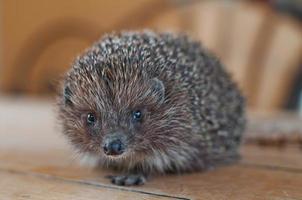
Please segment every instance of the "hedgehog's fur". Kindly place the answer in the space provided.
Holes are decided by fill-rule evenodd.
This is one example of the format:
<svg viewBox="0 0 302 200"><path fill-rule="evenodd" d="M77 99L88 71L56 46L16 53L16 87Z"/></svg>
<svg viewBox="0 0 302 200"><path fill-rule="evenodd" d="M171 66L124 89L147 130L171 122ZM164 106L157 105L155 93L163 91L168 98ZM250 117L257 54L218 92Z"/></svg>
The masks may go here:
<svg viewBox="0 0 302 200"><path fill-rule="evenodd" d="M148 31L142 32L125 32L107 35L97 42L75 61L66 76L63 86L63 91L59 99L59 111L65 134L80 153L94 157L99 165L121 170L129 176L112 177L113 183L130 185L142 183L142 176L134 176L129 174L142 174L174 172L186 172L206 169L238 160L238 148L245 125L244 108L244 100L236 86L232 81L218 60L201 47L199 43L191 40L184 36L178 36L166 33L161 34ZM105 155L101 146L104 137L109 135L117 130L121 130L127 144L127 149L122 155L115 157ZM138 125L134 125L131 119L131 112L137 109L142 110L144 115L143 121ZM83 117L89 112L94 112L98 120L92 128L86 126ZM154 80L162 85L154 88Z"/></svg>

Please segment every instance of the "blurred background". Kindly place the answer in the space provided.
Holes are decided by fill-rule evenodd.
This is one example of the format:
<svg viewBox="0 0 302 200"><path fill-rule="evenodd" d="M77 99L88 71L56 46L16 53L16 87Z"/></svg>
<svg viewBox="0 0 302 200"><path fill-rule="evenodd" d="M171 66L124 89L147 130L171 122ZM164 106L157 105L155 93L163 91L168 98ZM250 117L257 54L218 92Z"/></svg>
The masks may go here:
<svg viewBox="0 0 302 200"><path fill-rule="evenodd" d="M48 1L44 0L1 0L0 31L0 99L11 101L11 97L17 98L32 97L43 99L54 96L58 80L69 67L73 59L94 41L101 37L104 33L121 30L150 28L159 31L184 32L201 41L204 46L216 54L222 61L238 83L247 98L250 113L302 113L302 0L264 0L260 1L214 0L120 0L113 1L105 0L71 0L67 1L57 0ZM0 112L4 113L5 104ZM286 115L285 119L292 119ZM294 127L290 124L289 129Z"/></svg>

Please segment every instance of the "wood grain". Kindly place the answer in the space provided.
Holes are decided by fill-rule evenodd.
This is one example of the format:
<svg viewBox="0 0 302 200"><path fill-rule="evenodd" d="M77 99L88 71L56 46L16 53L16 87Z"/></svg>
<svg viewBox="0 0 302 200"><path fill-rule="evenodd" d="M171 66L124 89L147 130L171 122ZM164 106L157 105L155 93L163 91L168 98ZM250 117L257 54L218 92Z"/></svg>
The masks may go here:
<svg viewBox="0 0 302 200"><path fill-rule="evenodd" d="M150 199L171 199L173 198L159 196L150 194L136 193L129 191L125 191L96 186L91 184L88 184L73 182L46 176L39 176L29 175L25 173L21 173L7 172L0 171L0 198L4 200L7 199L23 199L40 200L47 199L51 200L68 199L82 200L83 199L110 199L114 200L125 199L133 200Z"/></svg>
<svg viewBox="0 0 302 200"><path fill-rule="evenodd" d="M135 193L146 192L161 196L162 195L173 197L182 197L196 199L262 199L275 198L283 199L289 197L296 199L302 198L302 194L299 189L302 184L302 168L295 167L296 170L290 166L282 167L282 157L277 159L280 163L274 161L273 157L267 155L260 161L256 159L251 159L246 163L217 169L209 172L180 175L173 175L153 177L145 186L128 189ZM47 175L51 178L82 185L81 187L85 188L89 185L94 185L101 188L105 187L116 189L120 188L111 185L109 181L104 176L110 174L116 174L113 172L104 170L100 171L88 169L85 167L76 166L70 163L62 166L65 160L61 160L58 164L49 164L47 160L56 160L58 155L44 154L45 165L41 161L44 158L38 156L30 157L30 154L23 156L23 160L16 161L14 154L8 153L5 159L2 155L1 160L0 171L11 171L19 173L29 177L36 176ZM27 178L27 186L32 184L31 178ZM283 161L290 160L290 158L284 158ZM25 177L19 181L26 181ZM66 187L74 188L68 185ZM40 161L38 164L36 160Z"/></svg>
<svg viewBox="0 0 302 200"><path fill-rule="evenodd" d="M54 116L48 103L22 100L16 101L0 99L0 107L6 114L0 116L0 199L110 199L162 199L166 198L185 199L302 199L302 165L301 150L294 147L282 149L262 148L255 146L244 146L241 151L243 157L242 161L237 164L202 173L160 176L153 177L142 187L120 187L112 185L104 176L117 173L109 170L96 170L79 164L68 146L55 128ZM18 121L17 125L13 123L12 119ZM31 120L26 118L32 116Z"/></svg>
<svg viewBox="0 0 302 200"><path fill-rule="evenodd" d="M280 17L277 22L275 26L275 30L268 50L265 55L265 58L263 62L263 70L261 76L261 81L257 97L257 103L256 108L260 110L265 110L274 111L283 106L286 102L286 98L289 94L292 87L295 76L299 71L299 63L301 59L302 49L302 31L299 24L294 23L289 19Z"/></svg>

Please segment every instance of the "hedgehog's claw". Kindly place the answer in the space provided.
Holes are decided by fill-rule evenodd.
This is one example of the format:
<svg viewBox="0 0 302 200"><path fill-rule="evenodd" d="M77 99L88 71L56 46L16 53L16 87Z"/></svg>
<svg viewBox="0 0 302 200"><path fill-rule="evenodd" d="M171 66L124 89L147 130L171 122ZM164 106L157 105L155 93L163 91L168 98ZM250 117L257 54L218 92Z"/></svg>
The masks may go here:
<svg viewBox="0 0 302 200"><path fill-rule="evenodd" d="M123 175L111 176L107 176L107 178L111 179L111 182L116 185L128 186L139 185L143 185L146 181L146 179L144 175L140 174L129 174L127 175Z"/></svg>

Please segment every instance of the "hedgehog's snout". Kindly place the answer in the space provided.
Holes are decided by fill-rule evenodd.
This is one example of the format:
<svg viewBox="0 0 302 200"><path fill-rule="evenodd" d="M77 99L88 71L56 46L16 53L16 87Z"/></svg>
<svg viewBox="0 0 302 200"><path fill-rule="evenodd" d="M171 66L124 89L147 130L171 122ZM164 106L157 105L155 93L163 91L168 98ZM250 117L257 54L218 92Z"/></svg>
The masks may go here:
<svg viewBox="0 0 302 200"><path fill-rule="evenodd" d="M123 136L123 135L118 132L118 133L109 134L105 139L102 147L105 154L109 156L116 156L120 155L124 153L126 148L125 140Z"/></svg>
<svg viewBox="0 0 302 200"><path fill-rule="evenodd" d="M103 149L105 154L108 155L114 156L121 155L124 151L125 149L125 145L120 141L122 140L116 139L118 140L111 141L104 144Z"/></svg>

